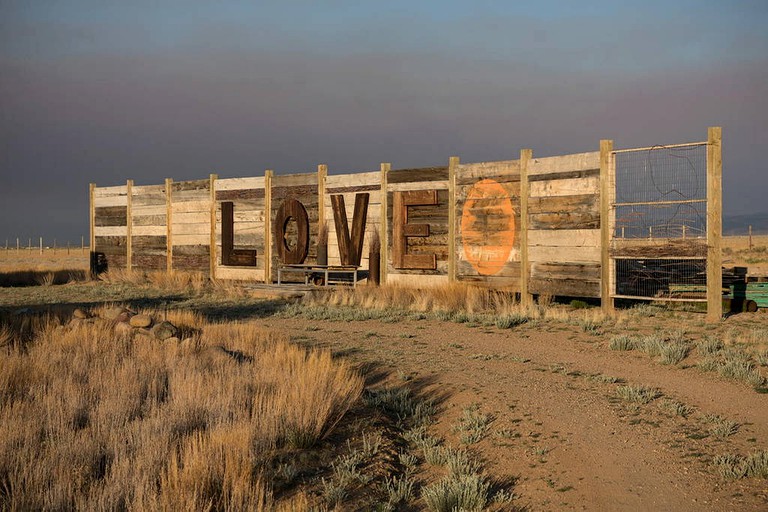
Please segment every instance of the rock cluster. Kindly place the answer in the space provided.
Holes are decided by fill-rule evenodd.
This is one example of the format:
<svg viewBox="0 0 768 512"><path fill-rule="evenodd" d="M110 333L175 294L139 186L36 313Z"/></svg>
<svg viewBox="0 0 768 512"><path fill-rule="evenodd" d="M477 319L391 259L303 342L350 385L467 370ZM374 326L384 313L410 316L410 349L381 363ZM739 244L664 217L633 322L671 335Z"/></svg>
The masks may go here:
<svg viewBox="0 0 768 512"><path fill-rule="evenodd" d="M117 306L106 309L98 318L82 308L74 309L72 323L91 322L97 320L113 322L115 332L122 335L129 335L140 334L152 337L158 340L179 341L180 330L173 324L167 321L157 321L151 316L147 314L139 314L124 307Z"/></svg>

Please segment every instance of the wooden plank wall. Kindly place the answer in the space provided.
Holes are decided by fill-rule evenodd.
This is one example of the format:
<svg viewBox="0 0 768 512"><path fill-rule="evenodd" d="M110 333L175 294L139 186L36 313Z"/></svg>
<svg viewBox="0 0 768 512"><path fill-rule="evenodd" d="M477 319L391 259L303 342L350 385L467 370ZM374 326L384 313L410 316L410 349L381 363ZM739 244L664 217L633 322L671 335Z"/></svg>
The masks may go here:
<svg viewBox="0 0 768 512"><path fill-rule="evenodd" d="M166 181L165 185L134 186L131 180L124 186L91 187L93 249L106 255L109 268L125 268L129 258L134 269L172 269L212 272L214 278L274 282L279 261L275 221L277 212L288 198L298 200L307 211L309 239L306 263L316 263L318 230L322 221L329 227L329 264L341 264L331 196L341 193L345 203L348 225L352 227L356 193L369 193L369 198L361 267L367 270L371 233L378 232L382 239L382 277L389 283L425 286L444 284L452 280L511 289L527 293L607 298L611 289L600 285L610 269L604 271L602 262L621 257L652 257L656 254L713 259L704 240L619 240L602 233L601 225L607 222L611 179L606 171L612 146L603 143L603 181L601 189L601 151L540 158L523 149L520 159L493 162L463 163L453 156L449 166L393 170L383 163L380 171L328 176L325 164L315 173L276 175L268 170L263 177L219 179L213 174L209 179L180 182ZM222 265L221 247L221 202L230 201L234 204L234 250L256 250L256 263L252 266ZM710 166L719 169L719 131L709 144L713 146ZM719 194L719 174L713 171L709 195ZM713 233L720 227L713 222ZM520 198L527 189L526 201Z"/></svg>
<svg viewBox="0 0 768 512"><path fill-rule="evenodd" d="M166 189L165 185L151 185L147 186L132 186L131 225L132 268L142 270L165 270L167 259L167 216Z"/></svg>
<svg viewBox="0 0 768 512"><path fill-rule="evenodd" d="M217 279L226 279L264 281L265 276L266 250L266 193L264 177L220 179L214 180L215 196L215 238L216 244L215 275ZM232 202L234 209L234 249L257 250L256 266L222 266L221 223L222 218L221 203L226 201Z"/></svg>
<svg viewBox="0 0 768 512"><path fill-rule="evenodd" d="M210 231L211 227L210 210L210 179L176 182L171 183L171 234L172 268L176 270L209 272L210 266Z"/></svg>
<svg viewBox="0 0 768 512"><path fill-rule="evenodd" d="M321 183L319 179L320 173L303 173L305 174L276 175L272 176L271 191L271 204L269 221L274 231L274 225L277 211L286 199L294 199L302 203L307 212L309 220L309 251L305 263L315 263L317 256L317 239L319 224L319 199ZM277 240L277 236L273 236L271 256L270 281L277 281L278 253L276 244L284 242L281 240Z"/></svg>
<svg viewBox="0 0 768 512"><path fill-rule="evenodd" d="M164 185L131 187L133 269L163 269L168 243L166 232L171 236L172 268L206 272L210 269L211 217L211 189L213 185L215 258L213 266L216 279L275 280L279 257L266 231L273 229L277 211L286 199L296 199L305 206L309 220L309 250L306 263L316 262L318 225L324 218L329 228L329 264L341 263L330 195L343 195L350 227L354 215L355 193L364 192L370 194L361 268L367 269L370 234L383 228L388 240L386 271L388 282L427 286L445 283L450 280L449 208L455 208L455 273L459 281L521 290L521 177L520 160L456 164L454 198L450 192L448 167L391 170L385 182L387 218L382 220L382 172L326 176L324 172L273 176L270 185L265 177L169 182L171 229L167 229L167 191ZM529 160L527 165L530 194L528 204L530 280L530 294L546 293L594 297L599 295L599 152ZM96 249L104 252L113 268L126 266L128 187L99 187L94 190ZM396 192L435 191L436 205L408 206L408 225L429 225L429 236L406 236L405 251L411 255L435 255L435 269L397 268L393 254L394 197ZM257 250L257 265L250 267L221 265L221 202L230 201L234 204L234 248ZM268 257L272 259L269 271L265 269ZM271 196L268 218L267 196Z"/></svg>
<svg viewBox="0 0 768 512"><path fill-rule="evenodd" d="M520 197L521 176L519 160L460 164L456 167L456 196L455 200L456 218L456 280L461 281L509 288L519 291L521 274Z"/></svg>
<svg viewBox="0 0 768 512"><path fill-rule="evenodd" d="M94 189L93 197L94 217L94 251L105 255L109 269L125 269L127 262L128 220L127 216L128 204L128 186L99 187Z"/></svg>
<svg viewBox="0 0 768 512"><path fill-rule="evenodd" d="M601 242L600 219L600 151L545 158L531 158L527 166L530 195L528 201L528 256L530 264L529 292L535 294L547 294L586 297L600 297Z"/></svg>
<svg viewBox="0 0 768 512"><path fill-rule="evenodd" d="M353 222L355 199L357 193L369 193L369 199L366 226L360 267L364 269L369 269L369 250L372 234L378 231L381 225L381 171L354 174L338 175L328 175L325 179L325 185L324 218L329 230L328 247L328 264L333 265L341 264L338 239L330 195L343 195L348 224L351 233Z"/></svg>
<svg viewBox="0 0 768 512"><path fill-rule="evenodd" d="M434 286L449 282L448 270L449 264L449 209L453 203L449 195L449 175L448 166L426 168L391 170L387 173L387 236L389 248L386 264L387 283L401 283L413 286ZM406 237L405 250L407 254L422 255L435 255L436 265L435 270L421 269L404 269L395 267L393 226L394 196L396 192L419 191L437 191L437 205L408 206L408 223L416 225L421 224L429 224L429 235L424 237L414 236Z"/></svg>

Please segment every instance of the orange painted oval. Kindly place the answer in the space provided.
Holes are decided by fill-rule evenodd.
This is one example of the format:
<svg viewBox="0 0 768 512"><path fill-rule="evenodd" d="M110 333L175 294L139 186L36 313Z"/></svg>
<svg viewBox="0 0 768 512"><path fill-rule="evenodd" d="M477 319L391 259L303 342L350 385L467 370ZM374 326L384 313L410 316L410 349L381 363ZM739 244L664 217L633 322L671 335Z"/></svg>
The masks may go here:
<svg viewBox="0 0 768 512"><path fill-rule="evenodd" d="M465 258L479 274L488 276L496 274L503 269L513 248L515 240L515 213L508 191L497 181L490 179L483 179L475 184L469 191L462 210L461 228L462 244Z"/></svg>

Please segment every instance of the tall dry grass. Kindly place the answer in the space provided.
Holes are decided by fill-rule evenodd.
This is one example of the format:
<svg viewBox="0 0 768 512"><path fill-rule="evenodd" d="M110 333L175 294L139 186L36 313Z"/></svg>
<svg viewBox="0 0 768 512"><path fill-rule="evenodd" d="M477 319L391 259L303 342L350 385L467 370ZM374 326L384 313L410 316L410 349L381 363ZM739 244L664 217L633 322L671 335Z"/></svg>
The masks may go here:
<svg viewBox="0 0 768 512"><path fill-rule="evenodd" d="M63 326L54 321L40 323L27 344L13 343L16 333L3 331L3 338L9 338L0 355L0 510L70 509L101 510L307 510L308 498L303 495L277 503L271 492L270 464L278 452L306 448L327 436L361 394L363 381L344 361L333 361L327 351L306 350L290 344L281 336L251 324L208 325L188 312L183 320L202 327L201 335L184 343L168 343L141 336L115 336L106 322Z"/></svg>
<svg viewBox="0 0 768 512"><path fill-rule="evenodd" d="M338 288L329 293L318 293L307 296L303 303L309 306L320 305L360 307L367 309L395 309L424 312L441 311L449 313L461 312L476 313L491 311L504 312L521 309L519 304L510 291L475 287L453 282L444 286L427 289L421 289L398 285L387 285L378 287L364 286L353 288Z"/></svg>
<svg viewBox="0 0 768 512"><path fill-rule="evenodd" d="M121 269L112 269L98 276L102 281L115 284L128 284L136 286L144 285L171 291L189 291L200 292L206 289L209 285L209 280L205 274L201 272L184 271L174 270L170 272L162 271L148 271Z"/></svg>
<svg viewBox="0 0 768 512"><path fill-rule="evenodd" d="M44 270L46 269L37 270L21 269L0 272L0 287L12 287L45 286L58 285L88 280L88 272L84 270L76 269Z"/></svg>
<svg viewBox="0 0 768 512"><path fill-rule="evenodd" d="M99 279L105 282L113 284L123 284L138 287L145 287L172 292L202 294L212 292L218 295L225 295L229 297L248 297L248 291L243 287L241 282L228 280L210 280L205 273L194 271L173 270L169 272L163 271L149 271L118 269L113 269L99 275Z"/></svg>
<svg viewBox="0 0 768 512"><path fill-rule="evenodd" d="M47 251L42 255L35 251L0 250L0 287L19 287L61 284L86 280L89 276L88 268L89 264L88 254L73 250L73 255L68 257L66 249L57 254Z"/></svg>
<svg viewBox="0 0 768 512"><path fill-rule="evenodd" d="M550 297L537 304L523 305L517 299L514 292L510 290L479 287L461 283L451 283L443 286L426 289L414 288L400 285L360 286L353 288L338 288L329 292L325 291L305 296L301 305L306 308L324 307L356 308L360 310L389 310L411 312L438 313L440 317L454 315L466 315L470 317L518 317L530 320L548 320L562 322L600 324L608 319L599 308L575 309L566 306L553 304Z"/></svg>

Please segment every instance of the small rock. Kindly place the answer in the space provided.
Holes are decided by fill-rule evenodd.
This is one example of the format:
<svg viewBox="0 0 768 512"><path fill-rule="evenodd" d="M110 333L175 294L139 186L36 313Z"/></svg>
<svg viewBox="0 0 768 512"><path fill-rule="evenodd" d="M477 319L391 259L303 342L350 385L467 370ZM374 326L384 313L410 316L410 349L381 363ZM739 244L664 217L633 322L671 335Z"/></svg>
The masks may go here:
<svg viewBox="0 0 768 512"><path fill-rule="evenodd" d="M166 342L171 343L179 343L180 341L181 340L177 337L173 336L166 339L165 340Z"/></svg>
<svg viewBox="0 0 768 512"><path fill-rule="evenodd" d="M178 334L178 330L176 326L169 322L164 321L157 324L151 329L152 335L156 338L160 340L165 340L169 338L174 337Z"/></svg>
<svg viewBox="0 0 768 512"><path fill-rule="evenodd" d="M146 328L152 325L153 321L150 315L141 314L137 314L139 315L132 316L129 320L130 325L134 327Z"/></svg>
<svg viewBox="0 0 768 512"><path fill-rule="evenodd" d="M77 319L86 319L90 317L90 315L85 311L79 308L76 308L73 313L73 317Z"/></svg>

